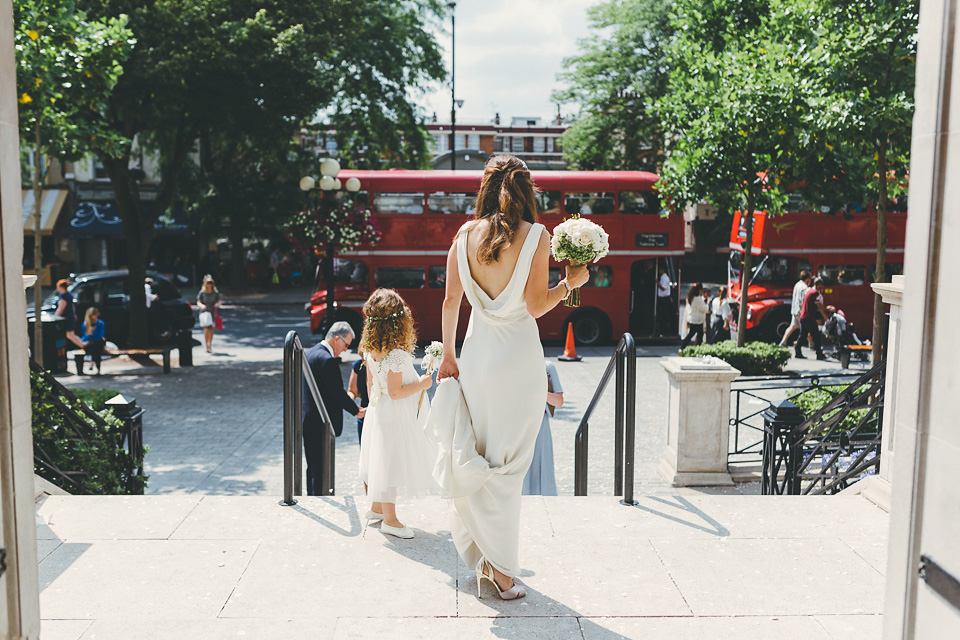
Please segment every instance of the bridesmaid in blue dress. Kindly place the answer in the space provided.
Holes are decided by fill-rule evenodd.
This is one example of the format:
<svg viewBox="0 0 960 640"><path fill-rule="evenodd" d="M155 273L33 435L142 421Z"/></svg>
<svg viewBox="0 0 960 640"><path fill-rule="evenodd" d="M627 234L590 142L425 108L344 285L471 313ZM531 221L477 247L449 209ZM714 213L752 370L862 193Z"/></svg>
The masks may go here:
<svg viewBox="0 0 960 640"><path fill-rule="evenodd" d="M533 459L524 479L522 491L522 495L543 495L554 496L558 495L556 483L552 436L550 424L552 409L563 405L563 391L555 365L547 360L546 365L546 372L549 383L545 407L534 450Z"/></svg>

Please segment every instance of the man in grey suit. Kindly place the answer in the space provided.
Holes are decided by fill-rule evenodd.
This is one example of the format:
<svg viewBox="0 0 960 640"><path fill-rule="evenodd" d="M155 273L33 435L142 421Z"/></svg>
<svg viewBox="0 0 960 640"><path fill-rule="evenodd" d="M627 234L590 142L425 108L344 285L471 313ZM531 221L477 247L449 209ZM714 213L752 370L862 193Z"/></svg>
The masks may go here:
<svg viewBox="0 0 960 640"><path fill-rule="evenodd" d="M320 393L321 398L328 413L336 436L341 435L343 426L343 410L362 419L365 410L357 406L344 389L339 356L348 349L355 337L352 329L347 322L338 321L327 331L326 338L306 351L306 356ZM324 425L318 408L305 382L303 388L303 444L307 464L306 475L306 490L308 495L323 495L321 488L321 473L324 457Z"/></svg>

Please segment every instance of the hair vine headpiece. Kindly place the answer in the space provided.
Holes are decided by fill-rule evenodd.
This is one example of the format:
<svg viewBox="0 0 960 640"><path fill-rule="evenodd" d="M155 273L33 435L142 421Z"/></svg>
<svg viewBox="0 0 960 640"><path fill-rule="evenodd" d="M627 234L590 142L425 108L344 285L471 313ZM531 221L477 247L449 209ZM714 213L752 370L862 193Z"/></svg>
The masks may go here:
<svg viewBox="0 0 960 640"><path fill-rule="evenodd" d="M405 310L401 308L400 310L392 314L387 315L383 316L367 316L367 320L374 321L384 321L393 320L401 317L405 314Z"/></svg>

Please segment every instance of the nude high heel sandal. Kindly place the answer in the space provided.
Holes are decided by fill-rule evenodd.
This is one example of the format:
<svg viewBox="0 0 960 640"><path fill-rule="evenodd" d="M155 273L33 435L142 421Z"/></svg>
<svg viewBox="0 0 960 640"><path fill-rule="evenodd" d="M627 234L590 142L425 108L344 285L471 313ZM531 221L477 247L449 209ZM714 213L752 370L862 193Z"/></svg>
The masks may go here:
<svg viewBox="0 0 960 640"><path fill-rule="evenodd" d="M493 568L482 557L475 569L477 579L478 599L482 599L482 579L487 580L493 584L502 600L510 600L526 596L525 588L515 580L512 588L502 591L493 577ZM490 566L491 571L489 575L485 572L486 566Z"/></svg>

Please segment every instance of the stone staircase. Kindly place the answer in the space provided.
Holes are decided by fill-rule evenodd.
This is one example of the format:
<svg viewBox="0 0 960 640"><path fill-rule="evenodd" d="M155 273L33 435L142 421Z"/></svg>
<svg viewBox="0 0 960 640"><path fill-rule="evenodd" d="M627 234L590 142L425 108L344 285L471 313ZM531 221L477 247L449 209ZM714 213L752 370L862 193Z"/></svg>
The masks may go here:
<svg viewBox="0 0 960 640"><path fill-rule="evenodd" d="M277 497L161 496L48 496L37 507L43 640L98 640L363 638L672 638L855 639L880 636L888 515L859 496L807 497L717 496L690 492L641 495L638 507L622 507L614 497L524 497L521 524L521 561L528 597L503 603L488 585L478 601L474 575L459 560L448 534L448 505L439 498L423 498L398 504L399 517L418 531L416 539L405 541L386 536L359 518L368 505L365 497L303 498L293 507L279 507Z"/></svg>

